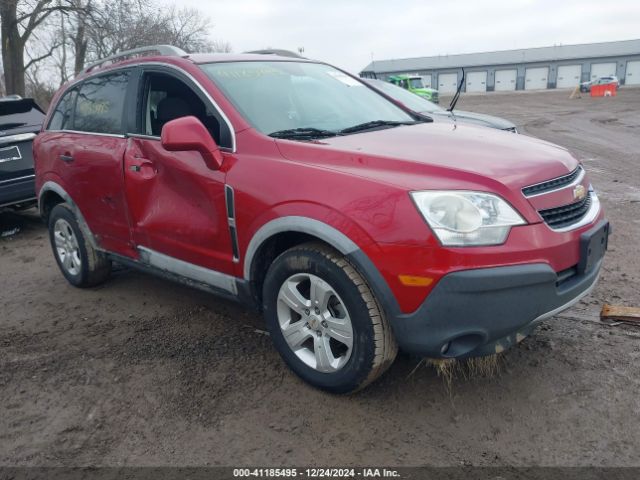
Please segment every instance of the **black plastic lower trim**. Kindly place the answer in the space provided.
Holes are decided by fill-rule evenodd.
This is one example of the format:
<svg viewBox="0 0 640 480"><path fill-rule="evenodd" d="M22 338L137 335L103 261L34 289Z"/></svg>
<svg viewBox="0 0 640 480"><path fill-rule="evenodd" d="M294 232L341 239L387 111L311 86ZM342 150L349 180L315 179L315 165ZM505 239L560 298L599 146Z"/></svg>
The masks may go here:
<svg viewBox="0 0 640 480"><path fill-rule="evenodd" d="M10 182L4 181L0 186L0 206L7 206L29 202L35 203L36 199L35 186L35 177L31 177Z"/></svg>
<svg viewBox="0 0 640 480"><path fill-rule="evenodd" d="M470 357L498 353L524 338L536 324L548 314L571 304L587 292L595 284L601 264L601 260L587 273L573 276L558 285L558 276L548 264L530 264L454 272L443 277L416 312L394 316L391 320L393 329L400 347L406 352L433 358Z"/></svg>

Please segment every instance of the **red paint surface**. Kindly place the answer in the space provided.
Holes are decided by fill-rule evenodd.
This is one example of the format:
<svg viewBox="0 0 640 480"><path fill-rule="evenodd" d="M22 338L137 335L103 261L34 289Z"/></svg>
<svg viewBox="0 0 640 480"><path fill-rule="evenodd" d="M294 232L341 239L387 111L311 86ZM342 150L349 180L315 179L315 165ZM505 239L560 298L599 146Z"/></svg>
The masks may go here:
<svg viewBox="0 0 640 480"><path fill-rule="evenodd" d="M236 133L237 153L221 152L222 167L214 171L197 151L171 152L164 149L159 139L129 138L125 139L43 131L33 144L37 154L37 189L48 179L59 183L73 198L105 249L135 258L135 246L142 245L188 262L241 277L246 249L256 231L268 221L284 216L298 215L322 221L346 235L368 255L387 281L404 313L415 310L445 273L458 270L528 263L547 263L557 272L578 263L578 239L586 228L566 233L553 232L542 222L536 210L571 203L566 191L527 200L520 191L523 187L569 173L579 164L565 149L537 139L480 127L435 123L389 129L311 142L275 140L252 129L190 58L150 57L129 62L159 61L177 65L197 79L228 116ZM513 228L504 246L443 249L410 199L410 190L452 189L484 191L499 194L518 210L529 225ZM224 184L234 187L240 263L233 263L224 196ZM398 274L428 276L436 280L428 287L407 287L398 282ZM57 156L68 151L78 160L69 165L61 162ZM198 60L211 60L217 57L194 57Z"/></svg>

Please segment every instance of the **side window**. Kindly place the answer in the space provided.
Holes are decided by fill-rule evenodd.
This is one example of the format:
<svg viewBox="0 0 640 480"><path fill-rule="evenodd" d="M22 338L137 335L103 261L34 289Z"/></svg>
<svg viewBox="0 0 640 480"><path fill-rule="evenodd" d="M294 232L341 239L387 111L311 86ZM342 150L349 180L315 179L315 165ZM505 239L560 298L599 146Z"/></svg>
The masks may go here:
<svg viewBox="0 0 640 480"><path fill-rule="evenodd" d="M115 134L124 133L123 124L123 112L130 71L104 75L86 80L79 89L74 118L74 129L79 131Z"/></svg>
<svg viewBox="0 0 640 480"><path fill-rule="evenodd" d="M72 128L71 124L73 108L77 94L77 90L73 89L65 93L62 98L58 103L53 113L47 129L50 130L63 130Z"/></svg>
<svg viewBox="0 0 640 480"><path fill-rule="evenodd" d="M186 116L195 116L202 122L218 145L225 147L231 147L229 132L222 128L222 122L217 112L213 111L191 87L177 78L163 73L150 72L145 75L145 85L142 118L142 134L160 137L163 125L172 120Z"/></svg>

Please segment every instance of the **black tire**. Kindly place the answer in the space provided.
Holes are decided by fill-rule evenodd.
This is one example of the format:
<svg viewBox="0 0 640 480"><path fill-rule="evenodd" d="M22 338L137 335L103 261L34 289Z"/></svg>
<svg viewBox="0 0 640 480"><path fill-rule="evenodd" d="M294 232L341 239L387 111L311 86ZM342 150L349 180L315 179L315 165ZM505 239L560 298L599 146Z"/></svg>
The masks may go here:
<svg viewBox="0 0 640 480"><path fill-rule="evenodd" d="M65 202L57 205L51 210L48 221L49 237L55 259L62 273L69 283L80 288L92 287L104 282L109 277L111 270L111 262L104 253L97 251L88 240L79 226L77 220L70 207ZM57 226L65 225L71 231L76 240L77 246L77 255L80 264L71 269L65 266L56 246L55 230Z"/></svg>
<svg viewBox="0 0 640 480"><path fill-rule="evenodd" d="M393 362L397 353L397 344L390 327L373 293L362 276L344 256L323 244L315 243L308 243L289 249L276 258L268 270L263 287L263 304L265 320L275 346L286 363L296 374L311 385L333 393L351 393L363 388L381 376ZM346 308L352 328L352 345L348 360L335 372L325 373L313 368L301 360L287 342L280 326L278 314L278 296L281 288L287 280L299 274L310 274L329 284Z"/></svg>

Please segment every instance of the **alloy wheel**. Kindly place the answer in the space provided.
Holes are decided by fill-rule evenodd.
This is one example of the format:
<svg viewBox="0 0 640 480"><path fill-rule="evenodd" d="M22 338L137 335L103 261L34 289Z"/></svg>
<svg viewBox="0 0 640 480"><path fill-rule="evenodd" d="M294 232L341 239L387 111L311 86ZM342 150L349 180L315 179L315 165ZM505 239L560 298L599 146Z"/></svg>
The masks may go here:
<svg viewBox="0 0 640 480"><path fill-rule="evenodd" d="M69 222L62 218L58 218L54 225L54 237L56 253L64 270L71 275L79 275L81 268L81 261L78 241Z"/></svg>
<svg viewBox="0 0 640 480"><path fill-rule="evenodd" d="M316 275L305 273L298 273L289 277L282 285L278 293L277 310L278 321L285 341L298 358L308 366L322 373L331 373L340 370L348 361L353 350L354 334L351 320L345 304L332 286Z"/></svg>

